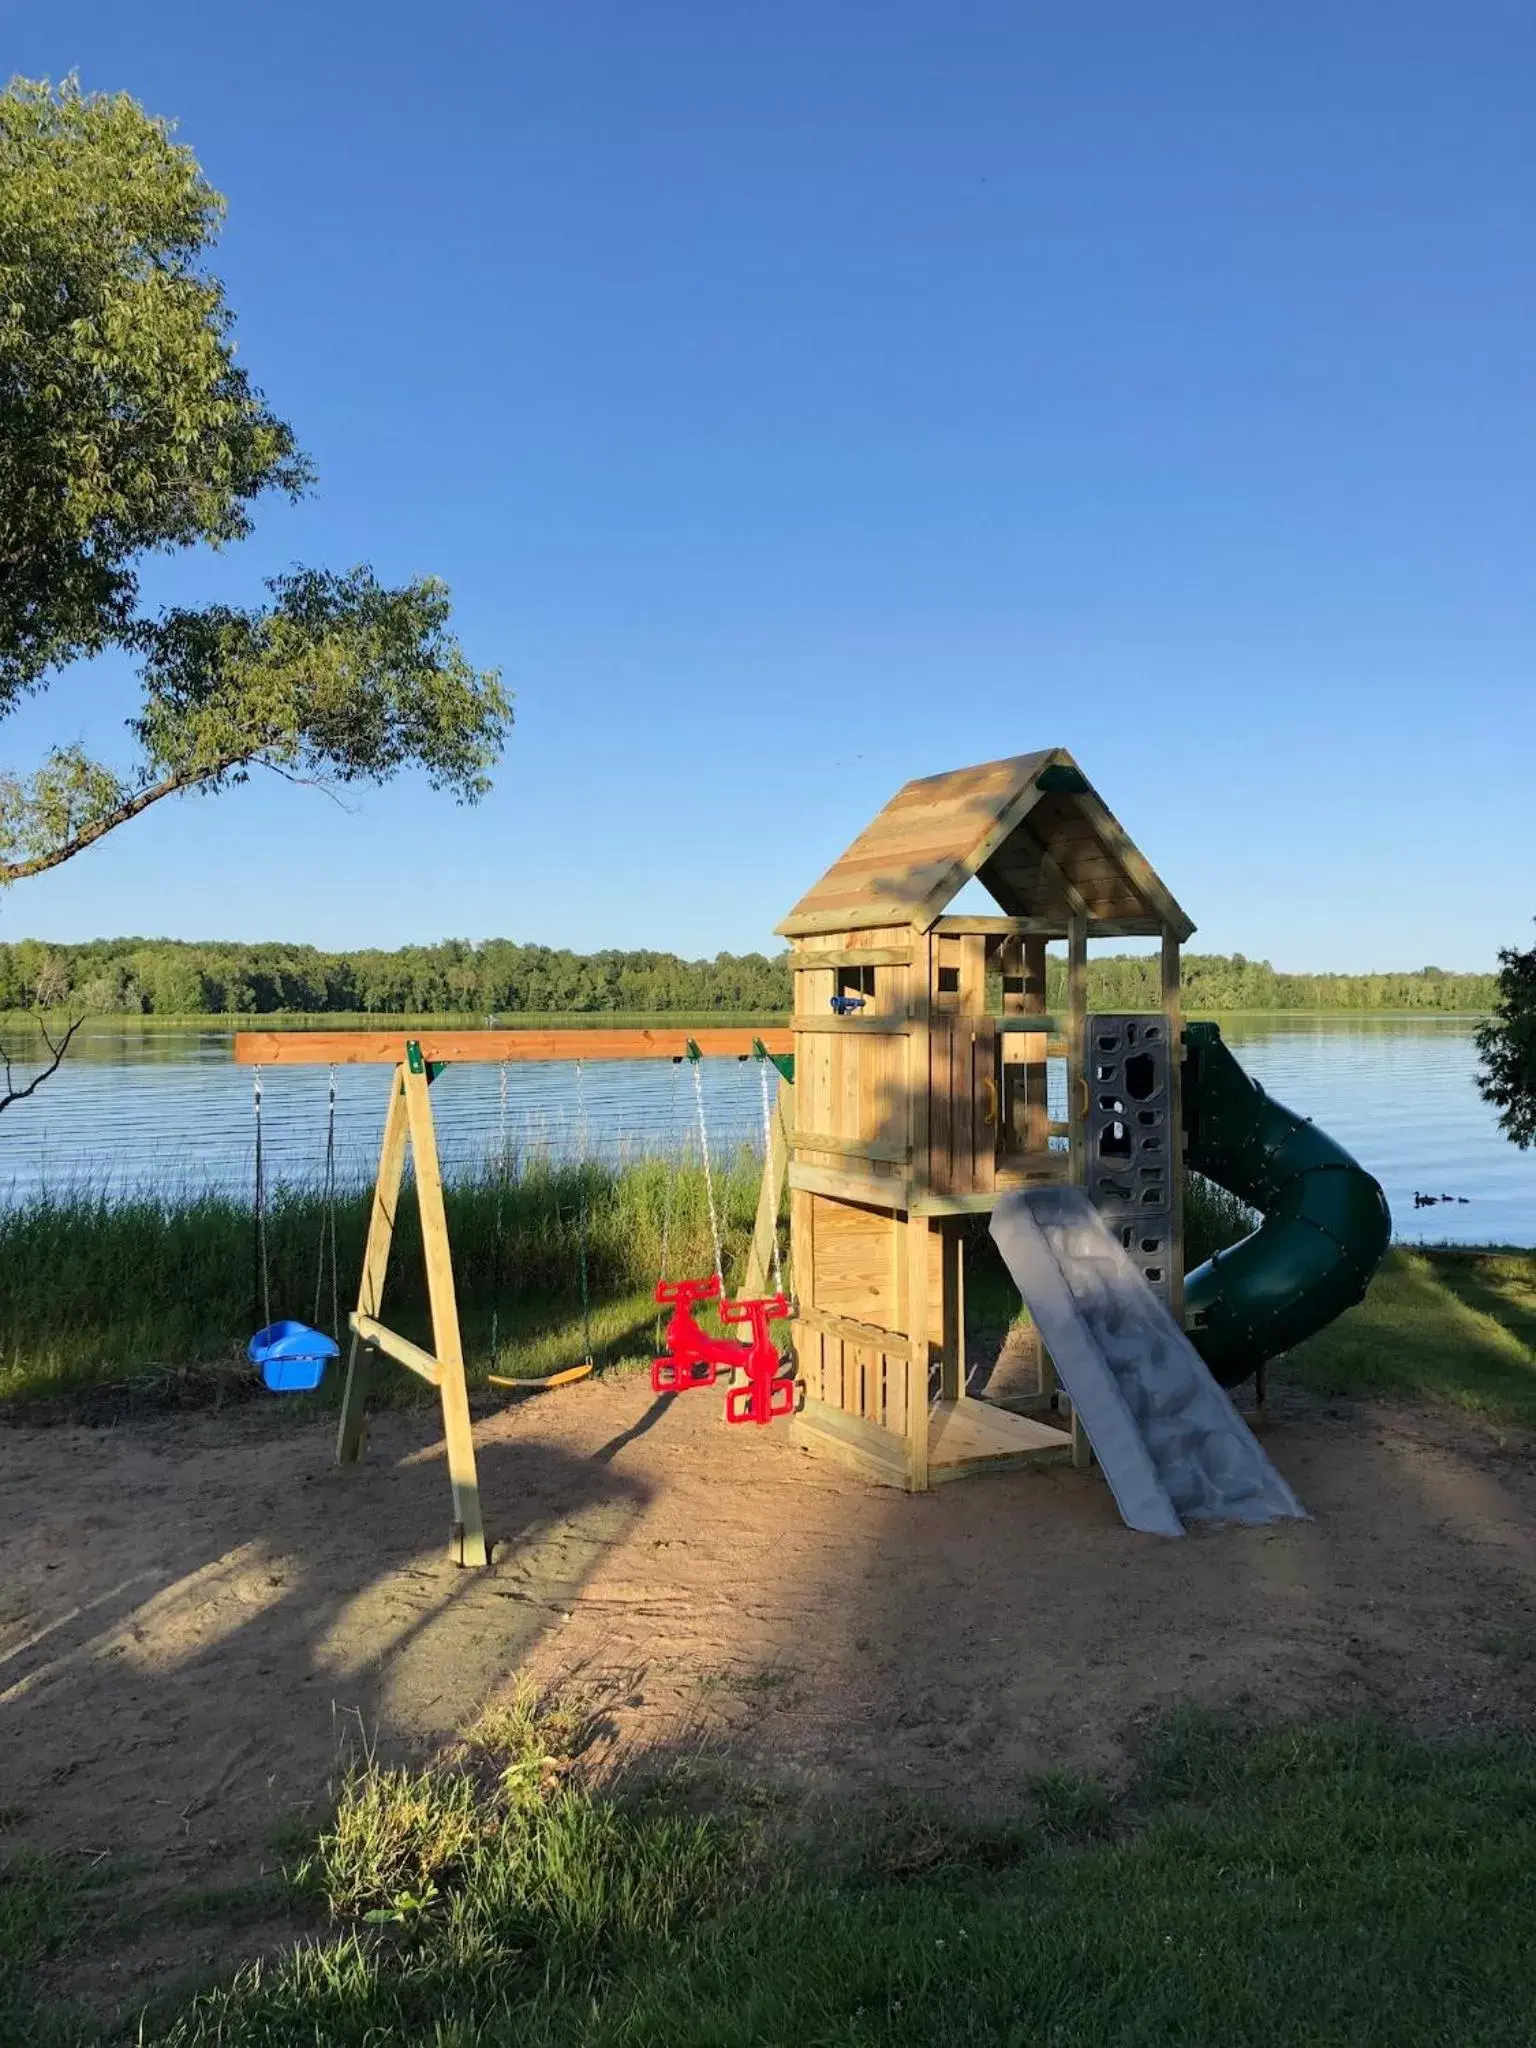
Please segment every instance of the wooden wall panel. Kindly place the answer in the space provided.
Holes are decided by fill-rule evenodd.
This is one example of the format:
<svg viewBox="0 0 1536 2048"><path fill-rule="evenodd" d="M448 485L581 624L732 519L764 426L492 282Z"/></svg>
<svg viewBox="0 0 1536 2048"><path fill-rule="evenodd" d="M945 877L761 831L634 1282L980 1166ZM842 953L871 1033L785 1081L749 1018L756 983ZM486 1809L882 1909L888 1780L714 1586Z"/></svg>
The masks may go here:
<svg viewBox="0 0 1536 2048"><path fill-rule="evenodd" d="M928 1308L928 1331L930 1343L939 1344L943 1341L943 1321L942 1297L944 1255L941 1231L930 1220L925 1229L927 1283L924 1290ZM895 1277L895 1312L900 1319L900 1326L905 1330L908 1308L907 1293L903 1267L899 1264ZM905 1223L898 1225L905 1232Z"/></svg>
<svg viewBox="0 0 1536 2048"><path fill-rule="evenodd" d="M934 1192L960 1194L994 1189L1001 1110L996 1020L986 1016L941 1015L933 1018L930 1028L929 1180Z"/></svg>
<svg viewBox="0 0 1536 2048"><path fill-rule="evenodd" d="M813 1196L792 1188L789 1193L791 1260L796 1298L801 1305L815 1305ZM823 1381L824 1369L823 1344L819 1335L799 1325L795 1336L797 1372L811 1398L824 1400Z"/></svg>
<svg viewBox="0 0 1536 2048"><path fill-rule="evenodd" d="M859 1158L860 1148L871 1144L880 1152L901 1154L908 1143L906 1094L899 1078L905 1059L905 1039L862 1030L846 1032L801 1029L795 1039L800 1101L798 1127L803 1136L795 1154L802 1164L868 1172L879 1179L904 1176L906 1157ZM826 933L797 943L793 956L803 969L794 973L798 1021L821 1023L831 1015L831 999L846 978L843 967L804 971L802 964L822 951L848 964L859 952L911 954L913 938L909 927L876 926L863 931ZM905 1022L911 973L908 965L883 958L873 964L874 987L856 1017L861 1024L887 1017ZM831 1152L806 1144L803 1137L814 1135L837 1140Z"/></svg>
<svg viewBox="0 0 1536 2048"><path fill-rule="evenodd" d="M819 1195L805 1196L813 1213L814 1307L890 1330L901 1330L894 1279L893 1241L899 1225L892 1213Z"/></svg>

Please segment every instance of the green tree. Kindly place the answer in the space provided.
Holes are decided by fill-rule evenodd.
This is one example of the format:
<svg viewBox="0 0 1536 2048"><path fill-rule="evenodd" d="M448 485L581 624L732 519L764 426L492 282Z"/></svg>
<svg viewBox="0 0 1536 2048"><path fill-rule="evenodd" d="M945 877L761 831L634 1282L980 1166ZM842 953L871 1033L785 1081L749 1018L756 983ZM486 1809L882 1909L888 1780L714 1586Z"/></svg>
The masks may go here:
<svg viewBox="0 0 1536 2048"><path fill-rule="evenodd" d="M1522 1151L1536 1145L1536 948L1524 951L1505 949L1499 953L1500 968L1493 1014L1476 1031L1479 1056L1478 1084L1483 1097L1499 1109L1499 1125Z"/></svg>
<svg viewBox="0 0 1536 2048"><path fill-rule="evenodd" d="M32 875L68 859L164 797L244 779L257 766L312 783L381 782L412 765L464 802L480 797L512 717L497 673L472 667L450 632L447 590L431 577L388 589L368 570L301 569L270 582L268 604L139 615L137 565L151 552L236 541L250 530L252 501L269 489L296 496L311 480L293 435L235 362L232 316L221 283L204 268L225 204L167 126L125 95L86 95L74 84L14 80L0 95L0 716L71 661L117 644L139 657L143 699L128 722L134 754L126 768L93 759L79 746L58 747L33 772L0 774L0 882Z"/></svg>

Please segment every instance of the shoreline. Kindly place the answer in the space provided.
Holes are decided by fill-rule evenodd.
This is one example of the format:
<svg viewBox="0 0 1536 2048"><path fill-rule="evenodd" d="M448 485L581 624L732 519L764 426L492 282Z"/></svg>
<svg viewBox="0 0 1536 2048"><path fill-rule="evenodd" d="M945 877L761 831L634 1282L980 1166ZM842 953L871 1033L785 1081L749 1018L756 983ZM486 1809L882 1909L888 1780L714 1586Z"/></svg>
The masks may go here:
<svg viewBox="0 0 1536 2048"><path fill-rule="evenodd" d="M225 1032L268 1029L487 1029L487 1017L477 1012L390 1013L273 1011L269 1012L142 1013L86 1012L81 1026L113 1025L140 1030L173 1029ZM652 1028L788 1028L793 1022L792 1014L720 1010L607 1011L519 1012L496 1016L494 1028L505 1030ZM1185 1019L1280 1019L1395 1023L1440 1022L1479 1023L1492 1014L1488 1011L1440 1009L1368 1010L1340 1006L1332 1008L1214 1009L1188 1006ZM68 1012L0 1011L0 1029L45 1024L51 1028L68 1024Z"/></svg>

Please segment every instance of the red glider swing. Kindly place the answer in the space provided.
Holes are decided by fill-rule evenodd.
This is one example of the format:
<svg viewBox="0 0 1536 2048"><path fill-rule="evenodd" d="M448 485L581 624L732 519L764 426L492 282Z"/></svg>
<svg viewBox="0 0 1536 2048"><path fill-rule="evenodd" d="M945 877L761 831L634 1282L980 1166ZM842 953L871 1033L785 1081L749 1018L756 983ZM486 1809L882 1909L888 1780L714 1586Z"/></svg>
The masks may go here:
<svg viewBox="0 0 1536 2048"><path fill-rule="evenodd" d="M776 1293L764 1298L733 1300L725 1295L721 1236L716 1208L698 1049L690 1042L687 1056L692 1067L696 1117L715 1263L715 1273L704 1279L658 1280L655 1301L673 1308L659 1339L665 1355L654 1358L650 1379L654 1392L673 1394L716 1385L721 1373L744 1372L746 1384L728 1388L725 1409L726 1422L764 1425L795 1410L797 1386L767 1325L790 1316L792 1305L784 1292L776 1224L772 1249ZM752 1337L747 1345L732 1336L711 1337L698 1323L694 1309L705 1302L716 1302L722 1324L749 1325ZM766 1161L771 1151L771 1121L767 1077L767 1054L758 1052ZM669 1178L663 1222L662 1272L666 1268L673 1180Z"/></svg>

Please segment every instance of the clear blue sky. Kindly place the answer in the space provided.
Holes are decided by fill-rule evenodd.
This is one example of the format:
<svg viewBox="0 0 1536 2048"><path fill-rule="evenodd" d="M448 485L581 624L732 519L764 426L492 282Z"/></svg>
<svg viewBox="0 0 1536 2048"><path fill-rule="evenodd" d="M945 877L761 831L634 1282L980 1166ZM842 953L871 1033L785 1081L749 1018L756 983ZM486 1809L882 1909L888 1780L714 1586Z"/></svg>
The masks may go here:
<svg viewBox="0 0 1536 2048"><path fill-rule="evenodd" d="M271 503L249 545L156 567L151 600L255 596L261 576L297 560L448 578L466 648L516 690L518 726L493 798L472 813L404 783L339 809L276 783L168 807L0 904L0 935L283 936L337 946L499 935L558 944L749 950L905 778L1043 745L1068 744L1201 926L1195 944L1300 967L1487 966L1536 913L1536 118L1536 16L1524 0L1040 4L661 0L489 5L33 3L7 12L6 67L131 92L180 126L231 207L221 255L247 365L319 464L321 492L297 511ZM54 738L116 744L131 677L104 664L66 677L6 728L4 759L23 766Z"/></svg>

